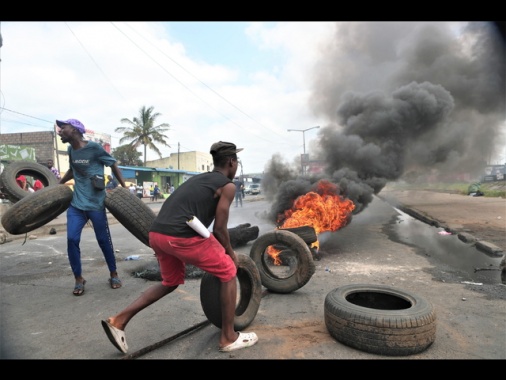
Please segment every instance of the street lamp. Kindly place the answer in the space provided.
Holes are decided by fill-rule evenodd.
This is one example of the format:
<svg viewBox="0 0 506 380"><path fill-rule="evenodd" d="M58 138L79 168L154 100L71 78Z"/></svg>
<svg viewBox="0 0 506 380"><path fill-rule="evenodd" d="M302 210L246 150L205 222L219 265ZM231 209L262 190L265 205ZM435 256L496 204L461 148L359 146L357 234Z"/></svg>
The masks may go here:
<svg viewBox="0 0 506 380"><path fill-rule="evenodd" d="M302 132L303 136L303 155L301 159L301 163L302 175L305 175L305 168L304 161L306 156L305 143L305 132L310 130L312 129L316 129L320 128L320 126L316 126L306 129L302 130L296 129L287 129L287 131L295 131Z"/></svg>

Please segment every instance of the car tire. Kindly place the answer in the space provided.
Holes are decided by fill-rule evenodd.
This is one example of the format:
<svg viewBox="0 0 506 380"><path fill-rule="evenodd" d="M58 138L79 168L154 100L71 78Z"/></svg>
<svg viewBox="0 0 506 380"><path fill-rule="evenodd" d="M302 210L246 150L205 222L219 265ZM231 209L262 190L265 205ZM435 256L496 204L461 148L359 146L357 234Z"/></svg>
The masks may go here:
<svg viewBox="0 0 506 380"><path fill-rule="evenodd" d="M327 294L324 304L324 320L330 335L343 344L363 351L386 356L405 356L419 353L425 350L434 342L436 335L436 315L432 304L422 297L407 291L384 285L364 284L350 284L336 288Z"/></svg>
<svg viewBox="0 0 506 380"><path fill-rule="evenodd" d="M304 242L309 245L317 241L317 237L315 229L311 226L298 226L300 227L285 228L281 228L279 229L290 231L296 234L303 239Z"/></svg>
<svg viewBox="0 0 506 380"><path fill-rule="evenodd" d="M119 186L110 191L107 191L105 199L105 206L110 213L130 232L139 240L148 247L150 247L149 240L149 231L156 216L154 212L140 199L136 196L130 193L128 189Z"/></svg>
<svg viewBox="0 0 506 380"><path fill-rule="evenodd" d="M11 203L15 203L17 202L31 193L21 188L17 183L16 178L21 175L31 177L35 179L39 179L43 184L45 188L48 187L58 185L59 181L53 173L45 166L36 162L26 161L13 161L5 167L0 175L0 181L3 188L3 192Z"/></svg>
<svg viewBox="0 0 506 380"><path fill-rule="evenodd" d="M310 279L315 271L315 266L310 249L303 239L291 231L278 229L262 235L255 240L250 251L250 256L255 263L260 273L262 285L273 292L280 293L290 293L303 287ZM281 251L282 260L281 265L277 265L270 255L266 251L271 245Z"/></svg>
<svg viewBox="0 0 506 380"><path fill-rule="evenodd" d="M238 260L238 269L237 273L238 289L239 298L236 306L234 322L234 330L241 331L250 325L256 316L259 308L262 295L262 286L258 270L254 262L249 256L242 254L237 254ZM204 313L209 321L219 329L222 325L222 318L220 296L221 283L218 278L206 272L201 279L200 294L201 303Z"/></svg>
<svg viewBox="0 0 506 380"><path fill-rule="evenodd" d="M67 185L58 185L46 187L36 192L30 193L8 208L1 218L2 225L7 232L14 235L23 234L34 230L48 223L66 210L69 206L73 196L73 192Z"/></svg>

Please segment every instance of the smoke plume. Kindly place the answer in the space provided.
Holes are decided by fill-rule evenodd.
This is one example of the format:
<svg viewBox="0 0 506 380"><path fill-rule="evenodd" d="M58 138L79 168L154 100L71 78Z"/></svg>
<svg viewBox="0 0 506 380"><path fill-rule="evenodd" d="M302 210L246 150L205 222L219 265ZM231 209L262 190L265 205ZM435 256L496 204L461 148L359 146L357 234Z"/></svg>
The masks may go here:
<svg viewBox="0 0 506 380"><path fill-rule="evenodd" d="M341 195L352 200L356 207L353 214L361 212L389 181L426 179L428 175L446 178L465 173L473 179L478 178L498 148L503 147L506 109L505 56L505 45L494 23L486 22L455 23L443 22L345 22L335 24L335 36L321 48L321 56L315 63L312 93L309 104L315 115L327 122L318 132L317 138L309 142L309 161L320 161L324 171L300 176L300 157L288 163L278 153L268 162L262 183L264 193L272 203L268 218L275 222L280 214L291 207L296 198L314 189L316 182L325 179L337 184Z"/></svg>

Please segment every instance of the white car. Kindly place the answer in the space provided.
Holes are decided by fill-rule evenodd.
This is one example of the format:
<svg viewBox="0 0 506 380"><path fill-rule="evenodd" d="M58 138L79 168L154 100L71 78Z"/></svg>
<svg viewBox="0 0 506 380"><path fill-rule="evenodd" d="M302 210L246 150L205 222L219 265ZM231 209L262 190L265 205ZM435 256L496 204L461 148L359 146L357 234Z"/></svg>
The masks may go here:
<svg viewBox="0 0 506 380"><path fill-rule="evenodd" d="M248 193L253 195L257 195L261 193L260 184L251 184L248 189Z"/></svg>

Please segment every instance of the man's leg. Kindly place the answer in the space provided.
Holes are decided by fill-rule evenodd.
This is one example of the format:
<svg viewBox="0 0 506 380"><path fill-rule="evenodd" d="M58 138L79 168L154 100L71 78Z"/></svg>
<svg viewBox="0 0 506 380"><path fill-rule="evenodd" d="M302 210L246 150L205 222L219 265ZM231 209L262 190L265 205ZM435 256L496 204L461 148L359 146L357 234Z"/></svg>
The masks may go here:
<svg viewBox="0 0 506 380"><path fill-rule="evenodd" d="M82 276L81 257L80 245L82 230L87 221L87 218L84 212L73 207L72 205L67 210L67 251L69 262L77 283L83 283L84 280Z"/></svg>
<svg viewBox="0 0 506 380"><path fill-rule="evenodd" d="M230 281L221 283L220 295L222 318L222 325L220 339L220 347L224 347L236 341L239 335L234 328L234 323L236 304L237 287L236 276Z"/></svg>
<svg viewBox="0 0 506 380"><path fill-rule="evenodd" d="M174 291L179 286L167 286L160 284L156 284L147 289L146 291L122 311L114 316L107 319L109 323L120 330L124 330L129 321L139 312L158 300Z"/></svg>

